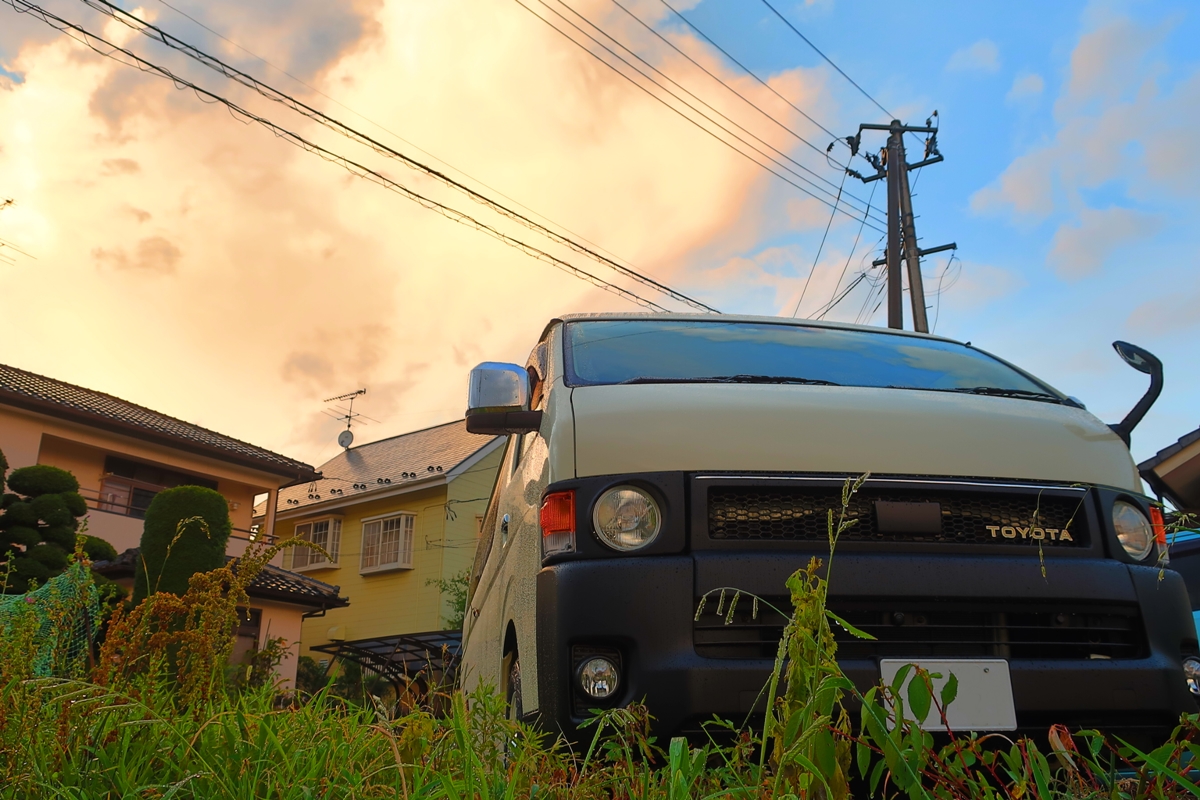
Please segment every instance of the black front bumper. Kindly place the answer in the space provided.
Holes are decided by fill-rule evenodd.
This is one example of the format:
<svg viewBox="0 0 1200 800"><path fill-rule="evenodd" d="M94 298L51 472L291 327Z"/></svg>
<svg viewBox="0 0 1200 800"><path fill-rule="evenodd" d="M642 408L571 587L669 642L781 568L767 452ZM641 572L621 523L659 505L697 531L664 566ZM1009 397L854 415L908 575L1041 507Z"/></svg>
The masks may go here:
<svg viewBox="0 0 1200 800"><path fill-rule="evenodd" d="M542 726L579 739L578 725L587 715L573 685L572 646L619 649L624 674L618 705L645 698L660 738L697 731L699 723L715 715L741 724L754 714L774 662L768 659L705 658L697 655L693 641L694 597L724 585L763 596L780 594L787 575L808 563L809 554L777 553L701 553L567 562L541 569L537 582L538 674L538 718ZM1184 713L1194 713L1198 707L1187 690L1181 667L1181 653L1196 651L1196 637L1185 588L1178 574L1106 560L1050 560L1045 578L1036 559L1018 557L841 553L837 555L829 592L832 596L936 596L942 600L996 598L1137 603L1148 642L1144 657L1107 660L1009 660L1014 699L1021 733L1042 734L1051 723L1097 728L1141 743L1162 742ZM875 659L842 660L842 668L862 692L880 680Z"/></svg>

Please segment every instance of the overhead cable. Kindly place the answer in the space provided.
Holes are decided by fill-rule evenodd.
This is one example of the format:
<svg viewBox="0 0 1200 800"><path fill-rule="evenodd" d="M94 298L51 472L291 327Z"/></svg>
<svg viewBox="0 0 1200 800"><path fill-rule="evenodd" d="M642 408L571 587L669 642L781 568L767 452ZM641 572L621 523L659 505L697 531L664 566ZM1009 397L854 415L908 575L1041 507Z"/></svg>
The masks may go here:
<svg viewBox="0 0 1200 800"><path fill-rule="evenodd" d="M587 243L600 252L628 264L628 260L616 255L611 251L564 225L550 218L482 180L426 150L387 127L268 60L239 43L225 36L202 21L165 0L155 0L160 4L243 52L294 81L307 89L391 136L414 150L523 209L538 218L554 226L580 241Z"/></svg>
<svg viewBox="0 0 1200 800"><path fill-rule="evenodd" d="M843 137L831 131L794 104L748 67L743 64L718 44L666 0L658 0L676 17L717 50L749 76L765 87L790 106L798 113L814 125L830 136L836 141L847 146Z"/></svg>
<svg viewBox="0 0 1200 800"><path fill-rule="evenodd" d="M849 294L849 289L836 299L836 295L850 263L857 249L865 223L866 215L857 232L851 249L833 291L831 299L814 319L821 319ZM868 201L868 206L870 206L878 182L874 182ZM865 271L853 282L851 288L865 278Z"/></svg>
<svg viewBox="0 0 1200 800"><path fill-rule="evenodd" d="M437 170L414 159L339 121L279 90L204 52L182 40L104 0L79 0L84 4L168 47L189 57L208 68L254 91L267 99L284 106L386 157L392 158L421 173L436 180L509 219L517 222L621 274L698 310L715 313L716 309L690 297L638 271L624 265L478 192ZM23 0L3 0L17 9L16 3L31 8L39 8Z"/></svg>
<svg viewBox="0 0 1200 800"><path fill-rule="evenodd" d="M809 140L796 132L703 65L624 5L618 0L612 0L613 4L653 35L693 65L761 114L768 120L815 152L823 156L839 169L844 170L846 165L831 157L828 149L822 149ZM844 193L861 204L862 199L848 192ZM833 183L827 179L820 178L832 187Z"/></svg>
<svg viewBox="0 0 1200 800"><path fill-rule="evenodd" d="M540 15L521 0L514 1L536 18L608 67L645 93L659 102L682 118L753 163L769 172L793 187L832 208L838 208L835 204L793 181L786 176L759 161L749 154L741 150L670 103L609 62L590 50L587 46L571 37L567 32L559 28L546 18ZM665 88L658 84L619 55L580 29L564 17L564 21L571 25L594 41L603 49L641 75L665 90ZM736 134L732 133L677 96L671 95L689 108L702 116L710 122L736 138ZM768 158L771 158L740 138L739 141ZM857 214L841 209L843 213L857 219ZM801 176L796 176L813 186L813 182ZM562 15L555 12L560 18ZM876 230L882 230L871 226Z"/></svg>
<svg viewBox="0 0 1200 800"><path fill-rule="evenodd" d="M802 291L792 315L795 319L819 263L819 259L828 236L835 215L831 213L815 255L813 265L805 281ZM838 189L839 199L848 173L843 172L842 185ZM869 212L869 208L864 214L864 225L866 217Z"/></svg>
<svg viewBox="0 0 1200 800"><path fill-rule="evenodd" d="M33 15L101 55L169 80L181 89L190 89L203 101L222 105L237 118L259 124L287 142L336 164L356 175L397 193L452 220L476 229L531 256L635 303L659 311L667 311L664 307L629 290L610 282L459 211L418 193L367 167L318 145L283 127L245 109L223 97L200 87L194 83L117 45L26 0L1 0L17 11Z"/></svg>
<svg viewBox="0 0 1200 800"><path fill-rule="evenodd" d="M776 154L834 189L835 184L772 145L744 127L651 64L637 53L602 29L563 0L556 1L590 27L660 76L720 117ZM808 178L799 174L773 156L763 152L697 109L677 94L618 55L593 36L580 28L554 9L544 0L537 1L588 38L633 68L657 86L739 141L768 158L774 163L828 196L833 196L828 190L815 184ZM835 197L835 209L839 199Z"/></svg>

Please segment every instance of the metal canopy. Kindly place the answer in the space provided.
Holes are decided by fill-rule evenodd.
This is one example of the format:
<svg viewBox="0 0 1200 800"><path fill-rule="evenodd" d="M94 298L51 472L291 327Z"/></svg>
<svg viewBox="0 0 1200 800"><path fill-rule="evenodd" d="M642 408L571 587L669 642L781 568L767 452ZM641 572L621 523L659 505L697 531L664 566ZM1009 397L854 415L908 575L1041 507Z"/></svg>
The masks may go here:
<svg viewBox="0 0 1200 800"><path fill-rule="evenodd" d="M446 630L343 641L314 646L312 650L355 662L364 668L382 676L392 683L398 694L409 684L415 682L431 685L451 683L455 678L461 649L462 631Z"/></svg>

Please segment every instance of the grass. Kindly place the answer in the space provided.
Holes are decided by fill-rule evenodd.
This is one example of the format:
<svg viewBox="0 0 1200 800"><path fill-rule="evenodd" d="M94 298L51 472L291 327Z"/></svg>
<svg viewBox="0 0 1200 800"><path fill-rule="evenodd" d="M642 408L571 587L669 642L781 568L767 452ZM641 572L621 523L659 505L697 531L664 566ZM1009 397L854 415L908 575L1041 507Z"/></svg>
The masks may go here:
<svg viewBox="0 0 1200 800"><path fill-rule="evenodd" d="M827 570L815 559L787 581L793 607L769 683L766 719L758 729L716 720L710 726L723 744L655 740L648 711L643 704L597 712L587 725L587 747L581 751L506 718L503 700L485 688L468 696L455 692L439 698L440 715L421 709L398 715L378 697L356 706L326 689L302 697L228 676L230 633L247 582L274 551L253 552L235 571L225 568L195 576L186 596L153 595L136 608L116 611L97 659L78 666L74 677L38 678L31 671L29 627L13 623L0 629L0 798L580 798L840 798L871 796L934 798L1170 798L1200 796L1194 763L1200 753L1197 715L1185 716L1171 741L1151 752L1140 752L1095 732L1051 728L1046 752L1031 740L952 735L939 743L904 719L943 711L954 699L953 679L935 696L931 675L918 672L904 689L904 670L893 683L860 694L837 666L832 624L864 636L825 608ZM714 600L730 617L737 603L762 601L729 589ZM830 512L830 551L850 523ZM849 699L861 709L856 721L846 711ZM856 481L844 489L844 502L859 487Z"/></svg>

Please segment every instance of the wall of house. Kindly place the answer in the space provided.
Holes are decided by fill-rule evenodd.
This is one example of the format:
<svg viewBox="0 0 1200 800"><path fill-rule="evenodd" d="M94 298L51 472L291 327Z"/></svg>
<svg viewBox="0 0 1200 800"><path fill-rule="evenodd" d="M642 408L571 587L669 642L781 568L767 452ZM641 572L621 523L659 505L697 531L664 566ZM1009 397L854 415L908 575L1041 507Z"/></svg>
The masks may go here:
<svg viewBox="0 0 1200 800"><path fill-rule="evenodd" d="M276 669L276 673L285 686L289 687L294 685L302 637L304 609L289 604L251 598L250 608L261 609L262 615L258 647L261 648L268 638L282 638L288 642L287 654Z"/></svg>
<svg viewBox="0 0 1200 800"><path fill-rule="evenodd" d="M229 502L235 540L231 539L231 554L238 555L245 548L251 521L254 495L282 482L278 477L109 432L6 406L0 406L0 447L12 468L46 463L70 471L80 483L81 491L92 506L99 495L106 456L116 455L204 477L217 482L218 489ZM109 540L118 551L137 546L141 535L142 520L115 513L93 510L88 515L88 533Z"/></svg>
<svg viewBox="0 0 1200 800"><path fill-rule="evenodd" d="M364 497L362 502L340 509L342 527L337 565L323 565L319 568L300 568L306 575L340 587L340 594L351 601L348 607L329 610L324 617L304 620L301 652L317 658L325 657L308 649L335 640L350 640L440 629L442 614L440 590L427 582L444 574L446 527L446 486L442 485L376 500ZM402 512L414 513L413 568L361 574L363 518ZM281 537L292 536L297 522L323 518L319 512L277 519L276 532ZM291 568L293 555L287 554L284 567Z"/></svg>

